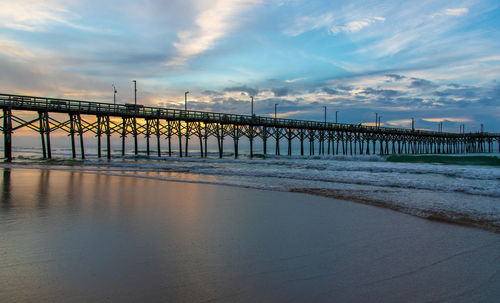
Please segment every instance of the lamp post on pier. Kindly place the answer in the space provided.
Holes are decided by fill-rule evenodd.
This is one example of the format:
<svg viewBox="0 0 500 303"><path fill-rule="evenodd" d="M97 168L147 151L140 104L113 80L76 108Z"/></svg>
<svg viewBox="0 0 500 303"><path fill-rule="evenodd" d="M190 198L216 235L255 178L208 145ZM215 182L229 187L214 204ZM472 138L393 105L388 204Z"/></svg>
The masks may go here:
<svg viewBox="0 0 500 303"><path fill-rule="evenodd" d="M338 122L338 118L337 120L339 111L336 111L335 114L335 122L337 125Z"/></svg>
<svg viewBox="0 0 500 303"><path fill-rule="evenodd" d="M114 92L114 103L112 104L116 105L116 97L117 91L115 85L116 84L112 84L112 85Z"/></svg>
<svg viewBox="0 0 500 303"><path fill-rule="evenodd" d="M324 122L326 126L327 114L327 106L323 106L324 110Z"/></svg>
<svg viewBox="0 0 500 303"><path fill-rule="evenodd" d="M136 82L137 82L136 80L132 80L132 81L134 84L134 104L137 105L137 93Z"/></svg>
<svg viewBox="0 0 500 303"><path fill-rule="evenodd" d="M185 111L187 111L187 96L189 93L189 91L186 91L185 94Z"/></svg>
<svg viewBox="0 0 500 303"><path fill-rule="evenodd" d="M275 103L274 106L274 117L276 121L277 118L277 105L279 105Z"/></svg>
<svg viewBox="0 0 500 303"><path fill-rule="evenodd" d="M376 114L375 125L375 127L378 128L378 113L374 113Z"/></svg>
<svg viewBox="0 0 500 303"><path fill-rule="evenodd" d="M251 115L253 118L254 112L254 96L250 96L251 98Z"/></svg>

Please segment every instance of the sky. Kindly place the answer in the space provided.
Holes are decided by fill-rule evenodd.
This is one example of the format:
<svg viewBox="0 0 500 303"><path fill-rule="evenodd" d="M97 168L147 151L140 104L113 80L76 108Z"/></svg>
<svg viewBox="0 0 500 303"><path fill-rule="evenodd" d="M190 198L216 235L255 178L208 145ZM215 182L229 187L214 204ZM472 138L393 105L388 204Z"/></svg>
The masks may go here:
<svg viewBox="0 0 500 303"><path fill-rule="evenodd" d="M137 101L143 105L184 108L184 92L188 91L188 109L243 114L251 114L250 96L254 96L255 114L263 116L273 116L275 103L279 117L323 121L325 105L328 121L335 122L336 111L338 122L374 124L377 112L383 126L410 128L413 117L417 129L437 130L441 121L445 131L458 132L462 123L467 131L479 131L481 123L487 132L500 132L500 4L499 0L469 1L368 1L292 0L197 0L142 1L23 0L1 0L0 8L0 92L107 102L113 102L113 83L117 89L117 98L120 103L133 103L133 80L137 81Z"/></svg>

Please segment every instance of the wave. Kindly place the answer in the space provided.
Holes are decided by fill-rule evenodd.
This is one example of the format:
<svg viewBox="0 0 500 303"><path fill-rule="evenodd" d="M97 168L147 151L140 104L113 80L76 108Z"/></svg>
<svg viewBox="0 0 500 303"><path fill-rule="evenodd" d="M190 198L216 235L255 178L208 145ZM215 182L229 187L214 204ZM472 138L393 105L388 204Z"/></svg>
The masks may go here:
<svg viewBox="0 0 500 303"><path fill-rule="evenodd" d="M37 161L40 165L65 165L72 166L79 165L88 169L113 171L154 172L186 173L198 175L221 177L233 177L236 184L241 178L250 179L254 178L257 184L261 178L267 178L277 186L286 186L291 180L298 181L321 183L327 188L330 183L365 185L400 188L430 190L438 192L456 192L495 197L500 197L500 169L488 167L470 167L451 165L416 164L400 163L390 163L382 161L336 161L317 159L284 159L280 158L270 159L251 159L185 158L175 158L126 156L121 158L110 161L55 159L51 160ZM27 161L31 166L33 161Z"/></svg>
<svg viewBox="0 0 500 303"><path fill-rule="evenodd" d="M500 168L489 166L446 165L426 163L395 163L378 156L366 156L359 158L342 157L337 161L327 157L299 157L275 156L264 159L199 158L193 157L184 158L128 155L124 157L114 157L109 161L105 159L75 160L64 157L56 157L51 160L42 160L35 156L17 157L12 164L0 164L0 167L15 167L37 169L52 169L118 176L145 178L168 181L226 185L278 191L293 191L318 195L386 207L410 214L433 219L478 226L490 229L500 227Z"/></svg>

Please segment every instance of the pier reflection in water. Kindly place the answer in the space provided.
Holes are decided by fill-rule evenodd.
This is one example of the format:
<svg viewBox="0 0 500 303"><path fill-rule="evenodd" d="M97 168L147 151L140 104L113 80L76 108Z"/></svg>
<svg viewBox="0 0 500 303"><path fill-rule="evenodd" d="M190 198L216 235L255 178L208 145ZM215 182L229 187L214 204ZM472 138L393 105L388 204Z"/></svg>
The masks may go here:
<svg viewBox="0 0 500 303"><path fill-rule="evenodd" d="M410 297L418 301L438 300L462 295L465 301L490 301L500 296L498 275L500 243L498 235L484 231L423 220L380 208L306 195L197 184L166 182L133 177L121 177L69 171L4 168L2 174L0 220L0 302L91 302L114 301L124 302L181 301L189 302L216 299L235 301L308 301L312 298L321 301L368 301L376 297L387 302L398 302Z"/></svg>

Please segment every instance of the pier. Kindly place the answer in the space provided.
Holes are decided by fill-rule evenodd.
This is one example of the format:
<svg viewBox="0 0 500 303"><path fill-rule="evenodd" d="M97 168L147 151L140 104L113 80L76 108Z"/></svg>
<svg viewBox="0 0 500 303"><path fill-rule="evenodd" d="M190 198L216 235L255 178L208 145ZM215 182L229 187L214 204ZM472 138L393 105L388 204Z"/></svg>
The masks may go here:
<svg viewBox="0 0 500 303"><path fill-rule="evenodd" d="M121 136L121 154L126 155L126 139L132 137L134 144L134 154L139 154L138 136L145 137L146 154L173 156L172 141L177 139L178 157L188 156L190 143L199 145L199 157L207 157L207 142L209 138L216 138L219 158L223 156L225 140L232 140L234 158L239 156L239 143L243 138L249 141L249 155L253 158L256 144L261 144L264 155L271 153L292 155L293 144L299 144L295 148L300 151L300 155L316 155L397 154L447 154L500 152L500 134L484 132L457 133L385 127L291 119L274 118L252 115L243 115L153 107L131 104L120 104L7 94L0 94L0 104L3 122L0 128L4 138L4 158L8 161L12 159L12 141L14 133L21 128L27 128L37 133L40 137L43 158L52 158L51 133L61 130L69 135L73 159L77 157L77 144L79 145L80 157L85 160L84 136L96 136L98 157L104 157L101 151L106 144L106 157L111 158L111 136ZM23 113L28 112L36 113L35 118L26 119ZM280 142L286 142L287 152L280 150ZM65 119L54 119L55 114L64 114ZM166 138L166 147L162 143Z"/></svg>

